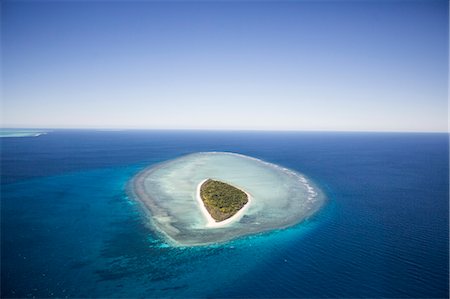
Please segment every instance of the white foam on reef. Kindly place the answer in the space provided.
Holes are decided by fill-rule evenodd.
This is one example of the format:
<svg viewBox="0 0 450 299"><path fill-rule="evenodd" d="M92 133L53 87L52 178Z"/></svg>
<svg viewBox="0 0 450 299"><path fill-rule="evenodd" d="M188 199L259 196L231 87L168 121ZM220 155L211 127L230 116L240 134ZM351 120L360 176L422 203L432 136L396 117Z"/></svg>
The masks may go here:
<svg viewBox="0 0 450 299"><path fill-rule="evenodd" d="M238 154L217 152L191 154L180 158L168 161L146 169L136 175L130 183L130 192L138 201L142 203L147 211L153 227L175 245L199 245L223 242L237 237L275 229L283 228L297 224L311 215L320 208L326 198L321 190L303 175L296 172L277 165L254 158ZM214 179L228 183L246 192L249 197L249 202L234 216L221 222L216 222L207 211L199 195L201 184L208 179Z"/></svg>
<svg viewBox="0 0 450 299"><path fill-rule="evenodd" d="M35 131L21 130L9 129L11 130L5 129L0 129L0 138L8 138L31 137L36 137L47 134L47 132L41 131Z"/></svg>

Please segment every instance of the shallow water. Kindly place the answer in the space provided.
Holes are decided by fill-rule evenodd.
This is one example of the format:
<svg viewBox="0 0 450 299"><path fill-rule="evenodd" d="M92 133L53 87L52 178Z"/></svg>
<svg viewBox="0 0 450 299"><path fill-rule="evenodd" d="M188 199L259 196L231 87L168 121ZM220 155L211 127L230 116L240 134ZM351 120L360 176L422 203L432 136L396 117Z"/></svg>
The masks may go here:
<svg viewBox="0 0 450 299"><path fill-rule="evenodd" d="M0 138L10 138L29 137L37 137L39 136L47 133L47 131L35 130L27 130L19 129L21 130L15 129L0 129Z"/></svg>
<svg viewBox="0 0 450 299"><path fill-rule="evenodd" d="M130 131L118 132L72 131L56 131L34 138L2 138L1 239L1 296L9 297L267 297L448 297L448 134L311 133L163 132ZM138 204L127 196L126 185L132 177L147 166L199 151L232 151L258 158L303 173L312 179L328 197L327 203L313 217L290 228L241 238L221 245L193 247L171 247L149 228L147 218Z"/></svg>
<svg viewBox="0 0 450 299"><path fill-rule="evenodd" d="M237 237L275 229L284 228L298 223L310 216L322 206L325 200L324 194L308 180L305 176L274 164L239 154L219 152L202 152L188 155L150 168L138 174L131 184L133 188L131 193L149 209L149 218L156 229L162 232L169 240L178 245L200 245L223 242ZM211 227L202 212L201 206L196 198L198 185L203 181L210 178L228 183L250 193L251 199L240 220L221 227Z"/></svg>

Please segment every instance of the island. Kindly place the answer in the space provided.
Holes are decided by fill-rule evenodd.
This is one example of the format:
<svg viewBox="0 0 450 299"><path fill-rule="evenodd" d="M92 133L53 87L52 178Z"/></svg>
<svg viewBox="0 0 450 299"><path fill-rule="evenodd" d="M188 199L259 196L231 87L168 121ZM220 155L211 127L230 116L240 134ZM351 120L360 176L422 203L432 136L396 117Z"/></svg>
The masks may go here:
<svg viewBox="0 0 450 299"><path fill-rule="evenodd" d="M293 226L307 219L321 208L326 198L320 188L310 179L303 174L266 161L236 153L224 152L201 152L190 154L148 166L134 176L127 186L128 195L142 205L146 223L166 243L173 246L201 246L220 243L246 236Z"/></svg>
<svg viewBox="0 0 450 299"><path fill-rule="evenodd" d="M245 192L235 187L223 182L211 179L207 179L200 187L200 196L207 211L216 222L220 222L233 216L247 204L249 199Z"/></svg>

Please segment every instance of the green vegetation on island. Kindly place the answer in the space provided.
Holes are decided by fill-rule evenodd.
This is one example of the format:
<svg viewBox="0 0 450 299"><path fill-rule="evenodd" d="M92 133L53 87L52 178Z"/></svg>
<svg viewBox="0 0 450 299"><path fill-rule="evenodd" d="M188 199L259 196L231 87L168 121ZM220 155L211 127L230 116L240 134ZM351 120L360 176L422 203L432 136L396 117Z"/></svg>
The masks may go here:
<svg viewBox="0 0 450 299"><path fill-rule="evenodd" d="M200 196L209 214L218 222L228 219L237 213L248 201L248 197L246 193L226 183L210 179L208 179L200 186Z"/></svg>

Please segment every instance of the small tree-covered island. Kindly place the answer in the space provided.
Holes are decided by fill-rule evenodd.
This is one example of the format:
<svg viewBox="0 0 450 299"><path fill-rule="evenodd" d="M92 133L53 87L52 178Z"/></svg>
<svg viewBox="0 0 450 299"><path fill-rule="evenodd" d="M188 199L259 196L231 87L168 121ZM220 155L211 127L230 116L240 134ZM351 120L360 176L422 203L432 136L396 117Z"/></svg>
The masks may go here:
<svg viewBox="0 0 450 299"><path fill-rule="evenodd" d="M245 192L235 187L220 181L209 179L200 186L200 196L207 210L213 219L219 222L225 220L233 216L247 204L249 199Z"/></svg>

